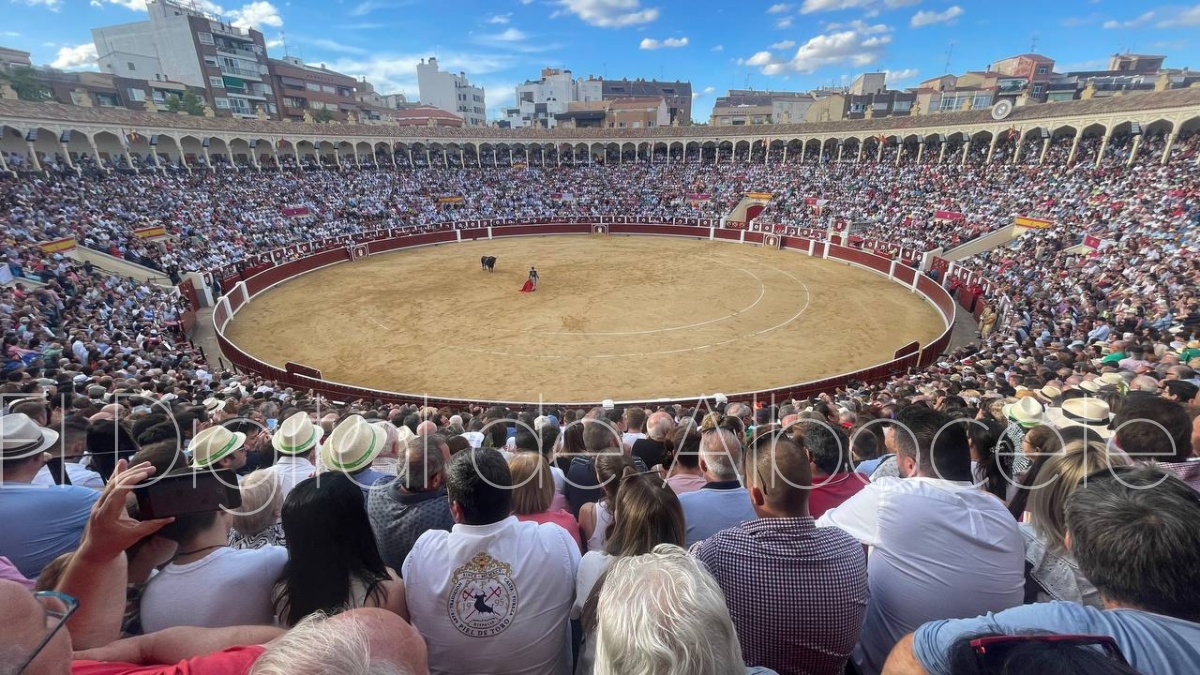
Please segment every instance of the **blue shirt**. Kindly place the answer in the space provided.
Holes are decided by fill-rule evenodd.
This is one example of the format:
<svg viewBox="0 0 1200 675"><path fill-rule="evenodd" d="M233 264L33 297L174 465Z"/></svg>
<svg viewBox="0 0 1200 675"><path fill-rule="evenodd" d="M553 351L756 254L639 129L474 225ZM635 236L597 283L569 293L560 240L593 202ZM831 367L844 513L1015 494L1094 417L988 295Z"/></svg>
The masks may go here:
<svg viewBox="0 0 1200 675"><path fill-rule="evenodd" d="M694 543L704 540L720 531L757 518L750 501L748 491L736 480L719 482L710 482L696 491L679 495L679 500L684 514L686 527L686 546L690 547Z"/></svg>
<svg viewBox="0 0 1200 675"><path fill-rule="evenodd" d="M915 631L913 646L916 657L931 675L950 674L949 652L956 639L983 634L1002 634L1039 633L1106 635L1114 638L1123 655L1135 669L1146 674L1190 673L1200 672L1200 624L1184 620L1132 609L1102 610L1069 602L1052 602L1027 605L971 619L936 621L924 624Z"/></svg>
<svg viewBox="0 0 1200 675"><path fill-rule="evenodd" d="M0 554L8 558L27 578L36 578L45 566L64 553L72 551L78 546L92 507L99 497L99 491L77 486L44 486L5 481L0 488Z"/></svg>
<svg viewBox="0 0 1200 675"><path fill-rule="evenodd" d="M395 477L381 472L370 466L355 473L349 474L349 477L363 490L364 498L368 497L372 488L381 480L394 478Z"/></svg>

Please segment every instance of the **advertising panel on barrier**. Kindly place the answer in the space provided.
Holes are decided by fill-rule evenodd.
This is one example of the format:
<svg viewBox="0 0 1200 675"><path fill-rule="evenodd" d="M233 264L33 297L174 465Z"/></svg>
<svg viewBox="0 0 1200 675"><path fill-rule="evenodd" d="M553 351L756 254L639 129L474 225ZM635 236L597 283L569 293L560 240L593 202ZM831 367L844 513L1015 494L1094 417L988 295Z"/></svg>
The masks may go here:
<svg viewBox="0 0 1200 675"><path fill-rule="evenodd" d="M1016 216L1014 219L1014 225L1018 227L1037 229L1047 229L1051 227L1053 221L1025 216Z"/></svg>
<svg viewBox="0 0 1200 675"><path fill-rule="evenodd" d="M72 250L76 248L76 239L71 237L42 242L38 244L41 251L46 254L63 253Z"/></svg>

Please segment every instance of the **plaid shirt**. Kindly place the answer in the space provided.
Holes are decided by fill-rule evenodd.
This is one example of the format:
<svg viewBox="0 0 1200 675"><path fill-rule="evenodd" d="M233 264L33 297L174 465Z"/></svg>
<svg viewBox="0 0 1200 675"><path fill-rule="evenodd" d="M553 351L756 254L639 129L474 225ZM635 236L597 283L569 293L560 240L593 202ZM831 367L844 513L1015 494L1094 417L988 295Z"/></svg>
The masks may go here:
<svg viewBox="0 0 1200 675"><path fill-rule="evenodd" d="M746 665L768 667L781 674L841 675L859 637L868 598L866 559L862 546L848 534L837 528L816 528L812 517L760 518L723 531L692 546L689 552L713 574L723 591L740 640Z"/></svg>

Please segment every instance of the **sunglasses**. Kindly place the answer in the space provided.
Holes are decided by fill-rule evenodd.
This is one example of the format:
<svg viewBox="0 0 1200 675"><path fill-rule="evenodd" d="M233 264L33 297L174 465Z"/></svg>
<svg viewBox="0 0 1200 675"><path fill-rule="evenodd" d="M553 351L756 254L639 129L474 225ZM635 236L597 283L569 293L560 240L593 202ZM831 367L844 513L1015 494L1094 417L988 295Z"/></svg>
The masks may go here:
<svg viewBox="0 0 1200 675"><path fill-rule="evenodd" d="M45 610L46 633L30 655L20 665L14 672L18 675L22 674L62 628L78 608L79 604L76 599L68 595L54 591L41 591L33 594Z"/></svg>

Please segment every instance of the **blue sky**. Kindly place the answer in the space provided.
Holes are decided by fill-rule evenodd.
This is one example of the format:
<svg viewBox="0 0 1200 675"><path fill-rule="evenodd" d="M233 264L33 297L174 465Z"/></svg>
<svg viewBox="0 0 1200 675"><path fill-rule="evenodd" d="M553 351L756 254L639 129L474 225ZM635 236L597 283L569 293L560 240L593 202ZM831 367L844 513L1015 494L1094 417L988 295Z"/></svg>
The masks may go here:
<svg viewBox="0 0 1200 675"><path fill-rule="evenodd" d="M693 118L706 120L715 97L730 88L806 90L817 86L844 83L866 70L886 70L900 89L947 71L959 73L1032 48L1058 61L1057 70L1103 68L1110 54L1121 51L1166 54L1168 67L1200 66L1200 5L1106 0L1017 0L1001 3L958 0L793 0L789 2L640 0L293 0L195 0L199 7L264 31L272 56L293 55L352 75L368 77L382 93L402 93L417 99L415 64L423 57L437 55L445 70L465 71L472 82L486 87L489 119L512 102L514 84L538 77L542 66L567 68L580 75L691 80L695 94ZM32 51L35 63L78 69L95 68L90 27L140 20L145 14L143 0L0 0L0 45Z"/></svg>

